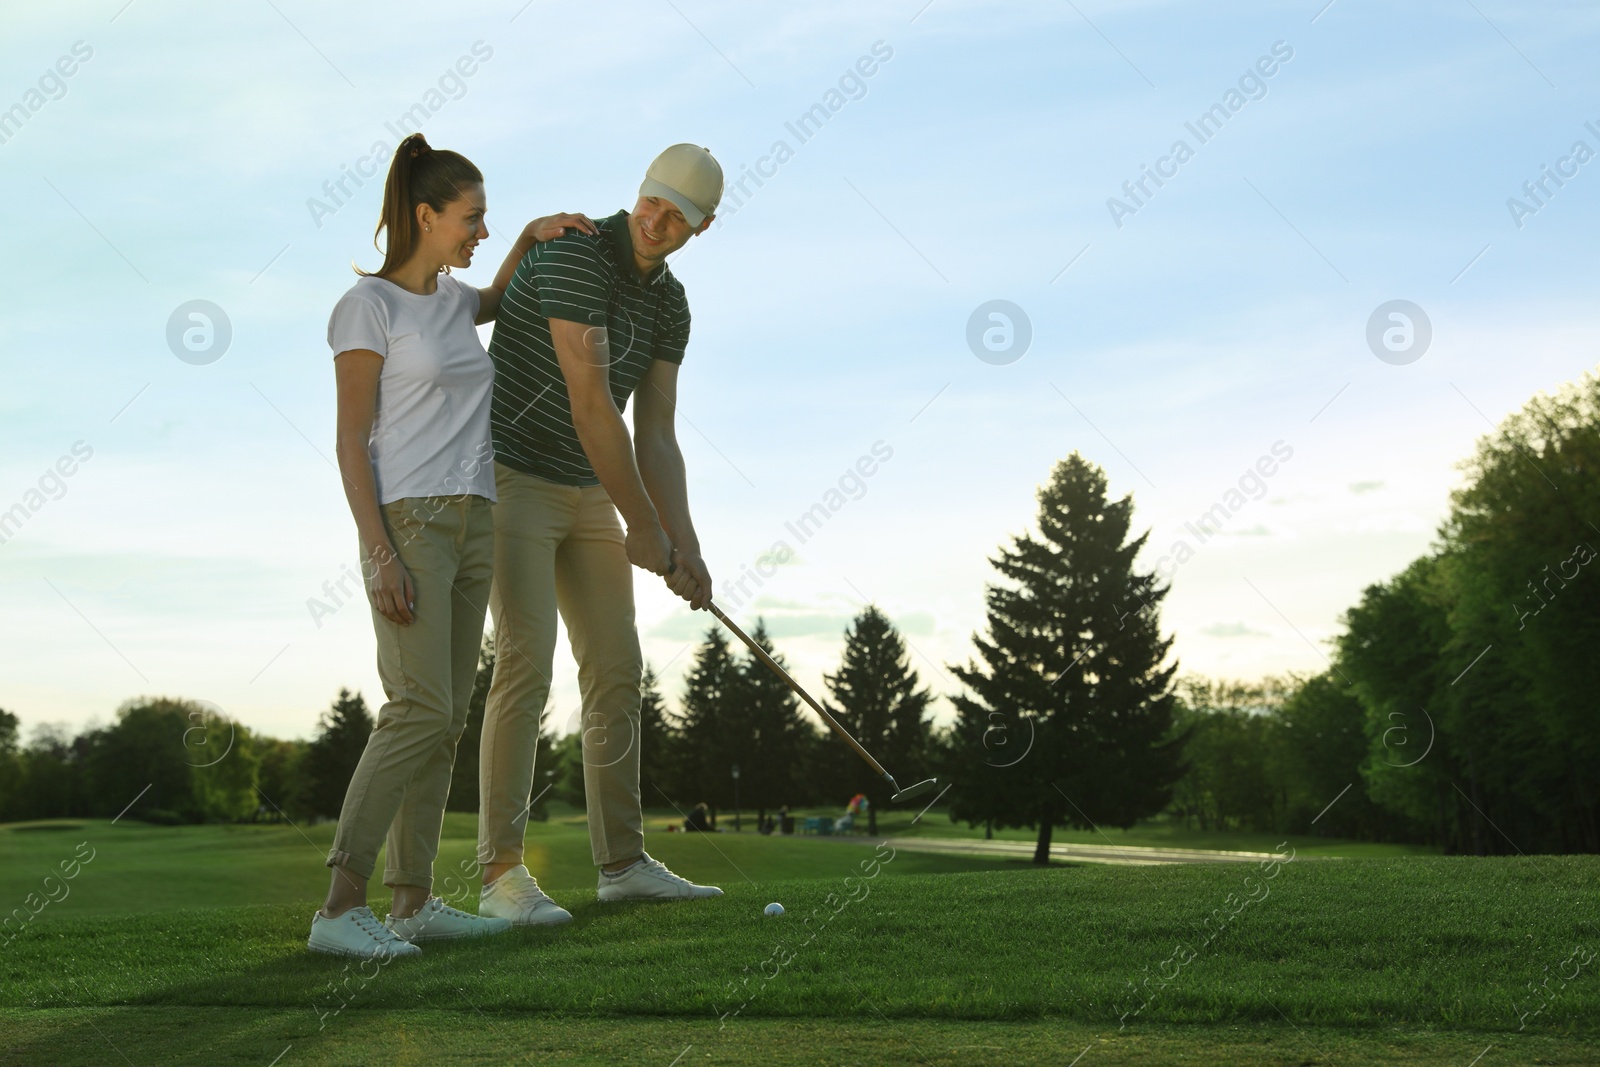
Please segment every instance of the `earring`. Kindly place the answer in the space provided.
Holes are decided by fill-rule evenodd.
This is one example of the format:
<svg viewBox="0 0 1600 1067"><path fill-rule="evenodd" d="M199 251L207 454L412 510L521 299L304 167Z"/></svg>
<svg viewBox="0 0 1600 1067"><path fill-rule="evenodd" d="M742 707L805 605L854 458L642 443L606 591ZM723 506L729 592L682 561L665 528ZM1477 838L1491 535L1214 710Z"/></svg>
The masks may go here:
<svg viewBox="0 0 1600 1067"><path fill-rule="evenodd" d="M424 227L426 232L431 232L431 226Z"/></svg>

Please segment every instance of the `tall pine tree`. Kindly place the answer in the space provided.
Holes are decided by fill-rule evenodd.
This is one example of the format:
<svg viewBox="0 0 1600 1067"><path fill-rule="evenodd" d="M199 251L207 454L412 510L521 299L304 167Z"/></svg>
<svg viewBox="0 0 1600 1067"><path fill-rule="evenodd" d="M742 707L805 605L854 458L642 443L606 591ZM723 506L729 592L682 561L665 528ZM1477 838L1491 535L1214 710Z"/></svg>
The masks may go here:
<svg viewBox="0 0 1600 1067"><path fill-rule="evenodd" d="M641 684L640 737L640 784L643 803L648 806L657 806L663 803L663 795L670 787L678 740L673 722L669 718L659 686L659 678L651 666L646 664Z"/></svg>
<svg viewBox="0 0 1600 1067"><path fill-rule="evenodd" d="M738 682L730 709L731 758L740 766L739 799L742 806L755 809L760 820L770 808L797 803L805 748L816 731L801 713L798 699L781 678L748 650L738 661ZM781 666L788 666L776 651L763 620L758 618L750 637Z"/></svg>
<svg viewBox="0 0 1600 1067"><path fill-rule="evenodd" d="M714 807L732 806L731 766L736 760L729 723L740 686L739 667L719 626L710 627L686 677L678 734L679 742L668 789L672 803L685 813L702 800Z"/></svg>
<svg viewBox="0 0 1600 1067"><path fill-rule="evenodd" d="M1172 679L1177 665L1163 666L1172 642L1160 636L1158 610L1167 590L1152 573L1137 573L1133 563L1149 532L1131 540L1132 498L1108 502L1106 476L1075 452L1055 466L1049 483L1039 491L1038 536L1024 532L990 561L1004 581L986 589L988 636L974 636L981 662L952 669L970 691L955 698L953 819L1039 829L1034 862L1048 864L1051 833L1056 825L1126 827L1165 808L1181 769L1181 738L1174 737Z"/></svg>
<svg viewBox="0 0 1600 1067"><path fill-rule="evenodd" d="M837 720L901 782L910 783L925 777L930 755L930 723L925 716L932 694L919 687L919 679L910 664L905 642L887 616L875 605L869 605L851 622L838 672L823 677L832 698L829 709ZM869 799L868 833L877 834L877 812L892 796L885 782L840 739L830 734L825 751L832 773L828 778L843 798L862 791Z"/></svg>
<svg viewBox="0 0 1600 1067"><path fill-rule="evenodd" d="M302 776L295 806L306 815L336 818L340 812L346 790L375 724L362 695L342 688L332 707L320 717L317 731L301 764ZM278 804L283 804L282 798L272 798Z"/></svg>

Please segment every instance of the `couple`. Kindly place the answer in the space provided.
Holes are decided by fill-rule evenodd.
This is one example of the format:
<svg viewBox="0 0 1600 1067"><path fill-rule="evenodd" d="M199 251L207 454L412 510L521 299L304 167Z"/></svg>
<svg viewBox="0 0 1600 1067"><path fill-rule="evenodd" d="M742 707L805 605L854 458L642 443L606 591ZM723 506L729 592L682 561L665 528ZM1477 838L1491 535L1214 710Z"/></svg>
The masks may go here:
<svg viewBox="0 0 1600 1067"><path fill-rule="evenodd" d="M584 763L588 821L601 901L719 896L722 890L678 877L643 851L639 761L641 654L634 622L631 564L658 575L695 610L709 603L712 587L687 505L685 469L674 431L675 387L691 324L684 291L664 260L709 226L724 188L721 168L704 147L674 144L651 163L633 209L601 220L565 213L528 223L489 288L474 289L447 272L468 266L486 231L483 175L468 159L413 134L400 143L387 176L378 233L388 232L383 266L358 281L335 306L328 328L337 381L337 453L346 495L357 526L386 700L350 782L327 863L334 871L327 900L312 922L309 949L364 959L418 954L419 944L571 920L522 864L538 728L548 693L559 609L579 667L584 724L624 754ZM487 608L493 614L497 657L481 735L479 860L485 878L477 916L448 906L430 890L456 745L466 722ZM386 838L385 884L393 889L392 913L381 923L366 905L367 883ZM633 437L620 413L636 390ZM474 325L496 322L487 352Z"/></svg>

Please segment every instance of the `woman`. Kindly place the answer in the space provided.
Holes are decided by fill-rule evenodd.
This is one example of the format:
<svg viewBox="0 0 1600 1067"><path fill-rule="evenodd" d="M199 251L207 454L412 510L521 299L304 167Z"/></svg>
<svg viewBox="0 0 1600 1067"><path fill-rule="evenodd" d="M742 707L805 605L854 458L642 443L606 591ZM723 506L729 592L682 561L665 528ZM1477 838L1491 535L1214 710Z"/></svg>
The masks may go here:
<svg viewBox="0 0 1600 1067"><path fill-rule="evenodd" d="M479 169L455 151L433 150L419 133L400 143L387 176L378 234L387 233L384 263L375 274L365 274L338 303L328 324L338 389L337 454L349 505L355 520L377 639L379 671L387 698L349 785L327 865L334 869L327 900L313 920L308 946L313 951L367 958L418 954L418 943L501 932L511 923L458 911L431 894L432 874L458 737L465 725L485 618L492 564L494 475L489 416L494 369L473 327L496 318L502 293L520 259L534 243L575 230L597 232L587 216L566 214L537 219L526 227L490 288L474 289L452 278L448 269L469 267L477 243L487 236L483 182ZM384 884L393 888L393 912L380 924L366 903L366 888L387 834Z"/></svg>

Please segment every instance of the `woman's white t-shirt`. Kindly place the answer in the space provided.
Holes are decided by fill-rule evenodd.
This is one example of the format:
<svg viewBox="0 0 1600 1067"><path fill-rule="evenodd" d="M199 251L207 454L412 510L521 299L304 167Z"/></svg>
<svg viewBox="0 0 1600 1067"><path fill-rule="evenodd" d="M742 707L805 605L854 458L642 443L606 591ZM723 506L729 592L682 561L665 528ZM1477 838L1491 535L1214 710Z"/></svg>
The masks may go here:
<svg viewBox="0 0 1600 1067"><path fill-rule="evenodd" d="M496 500L489 418L494 367L473 326L480 302L477 290L441 273L435 293L421 296L375 276L362 277L339 301L330 318L327 337L334 354L363 348L384 356L369 447L380 505L404 498L472 494Z"/></svg>

